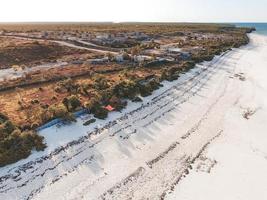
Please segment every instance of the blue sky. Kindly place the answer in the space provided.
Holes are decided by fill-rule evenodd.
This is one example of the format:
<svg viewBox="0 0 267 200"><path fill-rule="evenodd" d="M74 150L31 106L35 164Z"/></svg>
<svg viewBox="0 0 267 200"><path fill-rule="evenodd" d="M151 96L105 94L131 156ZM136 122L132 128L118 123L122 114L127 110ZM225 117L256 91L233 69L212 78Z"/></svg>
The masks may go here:
<svg viewBox="0 0 267 200"><path fill-rule="evenodd" d="M117 22L128 21L134 21L189 22L267 22L267 0L46 0L42 1L34 0L2 0L0 7L0 21L4 22L17 21L113 21Z"/></svg>

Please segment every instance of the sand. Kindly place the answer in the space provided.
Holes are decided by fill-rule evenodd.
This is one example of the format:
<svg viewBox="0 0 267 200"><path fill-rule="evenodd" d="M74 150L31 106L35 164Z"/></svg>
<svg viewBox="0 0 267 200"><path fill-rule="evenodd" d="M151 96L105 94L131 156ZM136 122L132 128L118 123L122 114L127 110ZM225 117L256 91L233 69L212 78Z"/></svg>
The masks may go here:
<svg viewBox="0 0 267 200"><path fill-rule="evenodd" d="M215 199L220 200L235 200L240 199L244 200L263 199L267 199L267 138L267 83L266 79L267 69L267 37L251 34L251 43L241 59L237 61L238 67L238 72L244 73L245 80L237 87L235 91L237 98L235 102L229 109L225 111L225 115L222 121L223 134L202 154L202 159L197 160L190 171L189 175L185 177L165 199L202 200L211 200ZM212 161L217 163L212 167ZM248 113L246 118L244 113Z"/></svg>

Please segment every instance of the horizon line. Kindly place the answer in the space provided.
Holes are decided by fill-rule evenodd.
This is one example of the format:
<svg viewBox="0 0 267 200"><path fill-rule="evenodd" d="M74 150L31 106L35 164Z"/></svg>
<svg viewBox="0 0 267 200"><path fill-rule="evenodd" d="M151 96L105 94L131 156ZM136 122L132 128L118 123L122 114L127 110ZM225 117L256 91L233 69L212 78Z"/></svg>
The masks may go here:
<svg viewBox="0 0 267 200"><path fill-rule="evenodd" d="M246 23L251 23L256 24L267 23L267 20L266 22L262 21L255 22L251 21L247 21L233 22L235 21L227 22L204 22L184 21L186 22L180 21L181 22L165 21L117 21L119 22L115 21L9 21L1 22L0 20L0 24L47 24L68 23L106 23L115 24L134 23L157 23L162 24L160 23L177 24L227 24Z"/></svg>

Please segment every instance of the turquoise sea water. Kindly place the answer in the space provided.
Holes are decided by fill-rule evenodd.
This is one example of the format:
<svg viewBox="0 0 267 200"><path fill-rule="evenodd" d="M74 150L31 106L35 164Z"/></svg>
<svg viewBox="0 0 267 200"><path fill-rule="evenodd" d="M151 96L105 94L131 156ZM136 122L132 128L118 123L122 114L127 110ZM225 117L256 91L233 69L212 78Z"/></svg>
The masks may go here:
<svg viewBox="0 0 267 200"><path fill-rule="evenodd" d="M235 23L236 26L247 27L255 27L257 29L257 33L267 35L267 23Z"/></svg>

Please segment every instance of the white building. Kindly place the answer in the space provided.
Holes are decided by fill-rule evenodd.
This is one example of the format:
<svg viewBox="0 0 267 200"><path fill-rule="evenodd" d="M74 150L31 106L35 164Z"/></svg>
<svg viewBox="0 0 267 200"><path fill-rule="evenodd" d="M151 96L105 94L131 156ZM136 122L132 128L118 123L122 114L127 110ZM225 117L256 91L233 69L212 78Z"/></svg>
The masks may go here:
<svg viewBox="0 0 267 200"><path fill-rule="evenodd" d="M136 54L134 57L134 62L136 62L140 63L145 61L145 57L140 55L137 56Z"/></svg>
<svg viewBox="0 0 267 200"><path fill-rule="evenodd" d="M119 54L115 56L115 60L118 62L123 62L124 60L123 54Z"/></svg>

